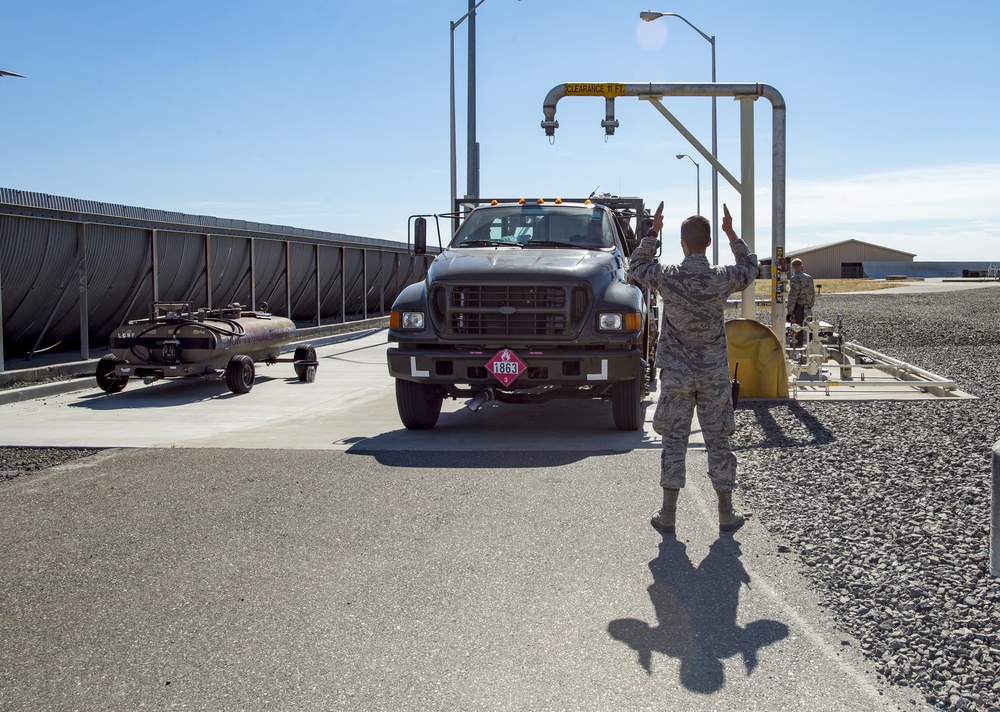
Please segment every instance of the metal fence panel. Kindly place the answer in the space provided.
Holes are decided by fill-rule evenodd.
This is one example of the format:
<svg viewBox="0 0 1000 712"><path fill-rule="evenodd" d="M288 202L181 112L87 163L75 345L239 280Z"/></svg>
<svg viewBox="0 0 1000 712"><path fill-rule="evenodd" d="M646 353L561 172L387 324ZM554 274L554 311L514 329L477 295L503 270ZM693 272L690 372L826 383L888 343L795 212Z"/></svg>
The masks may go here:
<svg viewBox="0 0 1000 712"><path fill-rule="evenodd" d="M128 320L147 317L150 301L190 301L197 307L216 307L235 302L255 307L265 301L270 312L287 316L300 325L340 322L386 313L401 289L424 276L433 255L413 256L404 245L385 240L127 206L0 188L0 372L6 356L30 357L39 350L80 350L85 358L90 344L103 349L112 330Z"/></svg>

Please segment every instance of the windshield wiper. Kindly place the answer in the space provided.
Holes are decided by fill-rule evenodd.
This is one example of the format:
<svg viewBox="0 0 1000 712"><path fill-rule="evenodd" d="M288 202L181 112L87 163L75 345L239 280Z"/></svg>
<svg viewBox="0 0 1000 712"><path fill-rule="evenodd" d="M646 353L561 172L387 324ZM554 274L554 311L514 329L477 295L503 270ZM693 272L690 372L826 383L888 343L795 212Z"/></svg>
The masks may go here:
<svg viewBox="0 0 1000 712"><path fill-rule="evenodd" d="M464 240L456 245L456 247L481 246L509 246L524 247L521 243L510 241L482 239L474 239L470 240Z"/></svg>
<svg viewBox="0 0 1000 712"><path fill-rule="evenodd" d="M573 248L577 248L577 246L561 241L549 241L538 240L525 243L525 247L550 247Z"/></svg>

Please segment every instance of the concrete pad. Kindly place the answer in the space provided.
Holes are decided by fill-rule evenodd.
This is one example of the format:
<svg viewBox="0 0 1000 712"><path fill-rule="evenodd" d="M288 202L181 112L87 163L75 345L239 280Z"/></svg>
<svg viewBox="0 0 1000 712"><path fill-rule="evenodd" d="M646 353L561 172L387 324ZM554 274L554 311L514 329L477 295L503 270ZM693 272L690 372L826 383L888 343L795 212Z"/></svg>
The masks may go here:
<svg viewBox="0 0 1000 712"><path fill-rule="evenodd" d="M212 447L304 449L348 449L365 440L374 440L377 448L403 450L474 449L500 451L567 449L584 437L592 449L619 451L659 446L659 438L650 427L655 400L647 400L644 430L624 433L614 428L610 402L587 400L556 400L540 405L510 405L493 402L474 413L465 408L465 401L446 400L437 428L427 431L408 431L399 423L392 380L388 375L384 329L337 337L317 346L319 365L314 383L298 382L290 364L258 365L257 381L249 394L232 394L221 380L184 379L162 380L146 386L133 379L122 393L105 394L92 379L54 389L37 399L11 399L0 407L0 445L79 447ZM692 442L700 440L697 429Z"/></svg>

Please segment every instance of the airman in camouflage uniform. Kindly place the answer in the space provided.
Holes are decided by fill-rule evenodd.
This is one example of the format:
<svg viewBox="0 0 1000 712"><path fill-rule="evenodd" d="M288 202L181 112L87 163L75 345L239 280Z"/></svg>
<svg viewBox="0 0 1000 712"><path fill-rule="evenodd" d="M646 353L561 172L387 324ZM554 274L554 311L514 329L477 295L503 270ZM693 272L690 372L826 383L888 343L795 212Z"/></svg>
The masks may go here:
<svg viewBox="0 0 1000 712"><path fill-rule="evenodd" d="M791 275L787 300L787 319L803 327L805 317L811 314L815 299L814 279L804 271L802 259L796 258L791 261L792 276ZM805 337L805 331L798 331L794 337L794 344L799 347L803 346Z"/></svg>
<svg viewBox="0 0 1000 712"><path fill-rule="evenodd" d="M662 436L661 485L664 490L664 508L650 521L654 527L663 532L674 532L677 494L685 484L686 465L685 458L694 410L696 405L708 455L708 474L719 499L720 527L723 531L736 531L743 523L743 516L732 509L732 491L737 487L736 460L728 440L735 428L724 313L727 298L752 284L758 273L758 259L733 230L731 216L725 204L722 226L737 261L735 266L711 266L706 256L706 250L711 241L709 221L701 216L690 217L681 225L681 246L686 258L678 265L661 265L655 257L657 238L663 223L661 202L654 216L653 226L630 257L630 275L637 282L659 291L663 304L663 316L656 356L656 366L661 369L660 396L653 420L654 430Z"/></svg>

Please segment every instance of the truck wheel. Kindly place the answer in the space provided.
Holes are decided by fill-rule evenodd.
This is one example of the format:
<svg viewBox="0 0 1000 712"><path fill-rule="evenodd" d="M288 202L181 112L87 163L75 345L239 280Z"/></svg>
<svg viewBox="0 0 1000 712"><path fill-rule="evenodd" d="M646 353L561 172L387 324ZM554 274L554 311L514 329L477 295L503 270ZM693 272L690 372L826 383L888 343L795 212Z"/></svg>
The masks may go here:
<svg viewBox="0 0 1000 712"><path fill-rule="evenodd" d="M640 429L643 423L642 412L642 400L644 392L644 371L635 378L629 381L616 382L612 384L612 405L614 421L617 429L621 431L635 431Z"/></svg>
<svg viewBox="0 0 1000 712"><path fill-rule="evenodd" d="M440 414L443 400L443 394L440 387L399 379L395 382L397 407L401 421L407 429L430 429L434 427Z"/></svg>
<svg viewBox="0 0 1000 712"><path fill-rule="evenodd" d="M226 367L226 383L231 392L240 394L249 393L255 381L255 367L252 358L246 355L236 355L231 358Z"/></svg>
<svg viewBox="0 0 1000 712"><path fill-rule="evenodd" d="M115 370L116 366L121 360L113 354L105 354L97 363L95 375L98 387L107 393L116 393L122 391L127 385L128 378L116 375Z"/></svg>
<svg viewBox="0 0 1000 712"><path fill-rule="evenodd" d="M310 366L297 362L304 361L316 362L317 358L316 349L310 345L302 345L295 348L294 356L294 370L300 382L310 381L314 379L317 366L313 364L311 378L309 372Z"/></svg>

